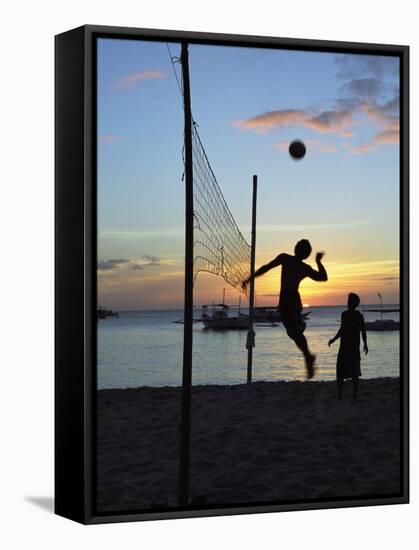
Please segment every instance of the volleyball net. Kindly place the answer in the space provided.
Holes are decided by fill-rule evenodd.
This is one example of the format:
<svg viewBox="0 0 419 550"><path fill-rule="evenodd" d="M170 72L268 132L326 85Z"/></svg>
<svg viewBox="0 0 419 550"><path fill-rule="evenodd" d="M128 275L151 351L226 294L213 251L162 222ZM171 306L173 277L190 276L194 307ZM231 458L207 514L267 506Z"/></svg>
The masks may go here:
<svg viewBox="0 0 419 550"><path fill-rule="evenodd" d="M194 282L199 272L207 272L220 276L230 285L242 293L246 293L242 286L243 281L249 277L251 248L243 236L235 221L221 190L210 164L195 123L192 123L192 130L194 216Z"/></svg>

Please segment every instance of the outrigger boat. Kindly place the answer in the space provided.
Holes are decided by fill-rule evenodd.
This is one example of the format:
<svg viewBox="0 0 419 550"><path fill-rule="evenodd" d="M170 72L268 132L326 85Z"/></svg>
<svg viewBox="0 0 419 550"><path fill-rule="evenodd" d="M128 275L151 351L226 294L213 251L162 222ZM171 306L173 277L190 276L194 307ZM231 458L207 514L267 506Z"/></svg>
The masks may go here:
<svg viewBox="0 0 419 550"><path fill-rule="evenodd" d="M202 316L201 320L203 323L205 328L209 329L222 330L230 329L247 330L249 327L249 316L239 312L237 316L230 316L228 314L230 307L224 303L219 304L207 305L202 305ZM211 314L209 313L208 308L212 308Z"/></svg>
<svg viewBox="0 0 419 550"><path fill-rule="evenodd" d="M202 305L202 312L200 317L193 319L193 323L198 323L203 322L205 329L222 330L247 330L249 327L249 315L241 312L241 296L239 299L238 311L236 315L230 315L230 307L225 302L225 289L223 290L223 303L214 304L206 304ZM253 321L256 326L263 327L277 327L282 321L278 306L262 306L254 308L254 314ZM311 312L309 311L302 314L302 319L307 320ZM177 324L183 324L184 320L180 319L173 322Z"/></svg>
<svg viewBox="0 0 419 550"><path fill-rule="evenodd" d="M365 326L366 330L371 331L393 331L400 330L400 322L392 319L383 319L383 313L399 312L401 309L383 309L382 295L378 292L378 296L380 299L381 305L380 309L367 309L364 311L371 312L381 312L381 318L371 322L365 322Z"/></svg>
<svg viewBox="0 0 419 550"><path fill-rule="evenodd" d="M371 331L393 331L400 330L400 322L391 319L387 320L380 319L382 320L376 320L372 322L365 322L366 330Z"/></svg>
<svg viewBox="0 0 419 550"><path fill-rule="evenodd" d="M99 306L99 308L97 310L97 320L101 319L105 319L109 317L119 318L119 312L115 312L111 310L108 310Z"/></svg>
<svg viewBox="0 0 419 550"><path fill-rule="evenodd" d="M273 323L281 323L282 321L281 315L278 306L262 306L254 308L254 322ZM312 311L308 311L301 314L302 320L308 320L308 319Z"/></svg>
<svg viewBox="0 0 419 550"><path fill-rule="evenodd" d="M229 306L224 303L209 305L202 305L202 316L201 320L206 328L222 330L229 329L248 329L249 323L249 316L240 312L240 308L237 316L229 316ZM254 323L258 326L276 326L282 322L280 313L277 306L270 306L268 307L256 307L254 310ZM302 315L303 319L307 320L311 312L307 312ZM209 311L210 306L212 310L210 315Z"/></svg>
<svg viewBox="0 0 419 550"><path fill-rule="evenodd" d="M204 324L205 329L222 330L247 330L249 327L249 316L241 313L240 309L241 307L241 295L239 299L238 315L234 316L229 316L229 311L230 307L225 302L225 289L223 289L223 299L222 303L209 305L205 303L202 307L202 312L200 321ZM211 308L211 312L209 312L209 308Z"/></svg>

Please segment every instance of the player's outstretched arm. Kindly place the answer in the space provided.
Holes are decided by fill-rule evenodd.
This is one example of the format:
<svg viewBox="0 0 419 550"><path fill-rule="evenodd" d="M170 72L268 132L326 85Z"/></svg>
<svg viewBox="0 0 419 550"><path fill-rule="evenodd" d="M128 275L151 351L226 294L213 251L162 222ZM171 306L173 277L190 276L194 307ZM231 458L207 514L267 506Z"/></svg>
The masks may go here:
<svg viewBox="0 0 419 550"><path fill-rule="evenodd" d="M262 266L255 272L254 276L255 278L260 276L266 273L272 269L282 264L284 254L280 254L270 262L269 263ZM249 277L242 283L243 289L247 286L250 281L251 277Z"/></svg>

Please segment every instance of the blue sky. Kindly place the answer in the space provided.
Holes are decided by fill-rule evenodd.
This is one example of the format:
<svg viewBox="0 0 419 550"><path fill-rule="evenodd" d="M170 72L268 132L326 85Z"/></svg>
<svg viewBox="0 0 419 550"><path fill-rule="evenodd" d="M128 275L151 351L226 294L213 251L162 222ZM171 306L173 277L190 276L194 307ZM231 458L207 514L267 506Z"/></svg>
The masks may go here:
<svg viewBox="0 0 419 550"><path fill-rule="evenodd" d="M387 302L397 302L399 197L398 58L344 54L190 45L190 63L192 108L202 141L227 202L244 236L249 240L252 174L259 175L257 266L284 250L291 252L297 239L308 236L314 249L326 250L325 262L330 274L328 285L304 285L305 298L313 304L342 303L348 291L359 291L366 302L374 302L379 290ZM98 46L98 198L99 302L122 309L182 306L184 196L182 159L183 119L182 103L166 44L128 40L100 39ZM225 286L218 277L197 276L196 302L209 301ZM259 301L272 302L271 295L277 291L279 274L273 273L258 281ZM295 162L286 151L291 140L302 139L308 146L305 159ZM180 45L170 44L171 54L180 55Z"/></svg>

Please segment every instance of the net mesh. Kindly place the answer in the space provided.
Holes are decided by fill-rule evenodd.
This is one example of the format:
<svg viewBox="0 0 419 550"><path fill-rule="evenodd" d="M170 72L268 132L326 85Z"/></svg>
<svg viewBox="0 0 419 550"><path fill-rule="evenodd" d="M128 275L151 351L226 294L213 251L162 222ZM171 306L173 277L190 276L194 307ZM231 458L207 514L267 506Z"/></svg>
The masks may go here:
<svg viewBox="0 0 419 550"><path fill-rule="evenodd" d="M195 122L192 126L194 208L194 281L199 272L205 271L223 277L226 282L240 292L246 293L242 286L243 281L249 276L251 247L245 240L236 223L225 200L208 159L196 127Z"/></svg>

